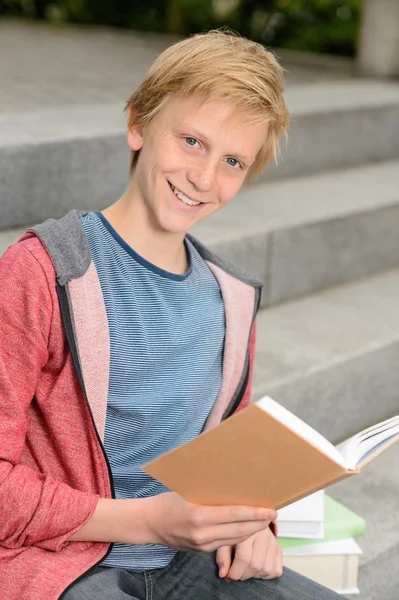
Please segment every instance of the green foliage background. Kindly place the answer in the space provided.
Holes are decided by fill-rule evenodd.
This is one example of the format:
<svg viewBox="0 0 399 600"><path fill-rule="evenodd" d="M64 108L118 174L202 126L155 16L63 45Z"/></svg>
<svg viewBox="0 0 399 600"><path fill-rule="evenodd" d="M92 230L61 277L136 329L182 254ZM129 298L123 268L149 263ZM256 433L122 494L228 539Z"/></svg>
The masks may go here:
<svg viewBox="0 0 399 600"><path fill-rule="evenodd" d="M71 0L0 0L0 14L55 21L89 24L95 24L149 31L187 34L225 25L229 26L243 34L267 45L314 52L322 52L349 56L354 55L362 0L144 0Z"/></svg>

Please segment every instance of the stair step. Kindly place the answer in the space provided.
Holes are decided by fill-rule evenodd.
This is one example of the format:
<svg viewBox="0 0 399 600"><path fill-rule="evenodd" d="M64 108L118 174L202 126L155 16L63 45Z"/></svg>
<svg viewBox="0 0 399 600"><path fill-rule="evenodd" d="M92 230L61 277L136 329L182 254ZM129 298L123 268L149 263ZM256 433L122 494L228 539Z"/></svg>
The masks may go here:
<svg viewBox="0 0 399 600"><path fill-rule="evenodd" d="M231 203L193 228L193 233L227 260L238 263L248 271L256 274L264 283L262 306L270 306L353 280L368 276L399 265L397 233L399 229L399 161L384 163L333 173L322 174L249 187L241 192ZM22 234L25 227L0 232L0 252Z"/></svg>
<svg viewBox="0 0 399 600"><path fill-rule="evenodd" d="M265 171L265 176L278 178L333 169L338 169L380 160L387 160L399 156L399 84L368 80L354 79L356 80L335 81L288 87L285 93L287 105L293 116L287 149L282 152L283 160L277 169L273 167Z"/></svg>
<svg viewBox="0 0 399 600"><path fill-rule="evenodd" d="M359 600L398 600L398 585L397 568L399 557L399 541L396 545L388 549L385 553L380 555L376 560L360 569L359 580L360 589L365 591L355 598ZM375 535L380 535L377 530Z"/></svg>
<svg viewBox="0 0 399 600"><path fill-rule="evenodd" d="M119 196L126 185L129 155L125 139L125 121L121 103L38 109L28 113L0 114L0 162L1 166L0 191L2 220L0 227L6 229L40 221L49 216L58 217L74 206L89 209L103 207ZM286 94L293 118L288 149L278 169L272 167L266 170L265 177L271 179L346 167L366 162L388 160L399 157L399 85L365 80L347 80L288 87Z"/></svg>
<svg viewBox="0 0 399 600"><path fill-rule="evenodd" d="M250 272L254 272L265 282L261 306L268 306L390 268L399 266L398 238L399 222L399 160L339 172L316 175L250 187L238 195L229 205L194 227L193 232L227 259L238 263Z"/></svg>
<svg viewBox="0 0 399 600"><path fill-rule="evenodd" d="M326 290L310 296L261 311L258 317L257 349L254 378L254 400L268 394L297 414L334 443L378 421L399 413L399 312L397 308L399 295L399 269L393 269L365 279Z"/></svg>
<svg viewBox="0 0 399 600"><path fill-rule="evenodd" d="M0 169L1 229L7 229L42 221L49 217L60 217L73 208L102 208L116 200L122 193L127 183L129 155L123 132L125 128L122 106L118 104L76 106L38 110L29 113L0 115Z"/></svg>
<svg viewBox="0 0 399 600"><path fill-rule="evenodd" d="M365 467L360 474L339 483L329 488L328 493L363 517L366 522L366 533L358 541L363 552L359 577L360 600L397 600L397 577L392 575L396 573L399 557L399 514L397 509L399 492L399 443L397 443Z"/></svg>

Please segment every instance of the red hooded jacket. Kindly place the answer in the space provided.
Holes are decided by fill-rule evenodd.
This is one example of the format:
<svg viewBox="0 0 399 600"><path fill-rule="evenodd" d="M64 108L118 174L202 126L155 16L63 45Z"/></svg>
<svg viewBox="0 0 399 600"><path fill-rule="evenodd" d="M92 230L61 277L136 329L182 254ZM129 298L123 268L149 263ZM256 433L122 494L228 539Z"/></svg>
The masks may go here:
<svg viewBox="0 0 399 600"><path fill-rule="evenodd" d="M16 244L10 247L0 259L0 579L1 600L57 600L76 579L103 560L111 545L107 543L69 542L69 538L89 520L100 497L113 498L112 477L102 443L104 432L107 399L110 349L107 318L100 284L81 223L82 212L73 211L60 220L49 220L30 231ZM255 319L260 299L260 283L220 260L190 235L192 241L217 278L224 298L226 326L222 387L207 421L206 430L249 404L255 339Z"/></svg>

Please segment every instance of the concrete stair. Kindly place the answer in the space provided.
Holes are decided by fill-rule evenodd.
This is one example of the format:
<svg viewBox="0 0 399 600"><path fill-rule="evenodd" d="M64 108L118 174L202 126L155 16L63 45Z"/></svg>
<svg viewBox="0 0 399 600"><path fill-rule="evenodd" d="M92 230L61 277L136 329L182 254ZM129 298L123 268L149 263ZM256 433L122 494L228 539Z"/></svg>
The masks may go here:
<svg viewBox="0 0 399 600"><path fill-rule="evenodd" d="M397 309L399 293L399 269L392 269L366 278L326 289L320 292L261 310L258 320L257 353L254 376L254 400L268 393L322 433L326 438L335 443L374 423L399 413L399 369L399 313ZM398 504L399 496L399 444L396 444L363 469L360 474L329 488L328 493L364 517L366 521L366 534L359 542L363 552L359 577L360 600L398 600L399 524Z"/></svg>
<svg viewBox="0 0 399 600"><path fill-rule="evenodd" d="M359 576L359 583L360 595L348 597L359 600L398 600L398 567L399 557L398 512L399 482L399 444L392 447L370 464L359 474L329 488L328 493L364 517L366 521L366 531L364 536L358 541L363 551ZM335 415L344 422L345 414L341 412Z"/></svg>
<svg viewBox="0 0 399 600"><path fill-rule="evenodd" d="M331 440L337 442L378 421L398 413L399 371L396 367L399 360L399 312L397 308L399 293L399 269L393 269L374 276L336 287L261 311L258 321L257 359L254 376L254 396L258 398L266 394L272 395Z"/></svg>
<svg viewBox="0 0 399 600"><path fill-rule="evenodd" d="M192 232L216 250L223 257L238 263L250 272L254 272L265 283L262 299L262 307L278 304L284 301L379 272L399 265L397 230L399 218L399 160L350 169L260 184L245 189L226 207L195 227ZM25 218L30 224L50 216L60 216L72 207L89 208L86 201L69 205L65 196L65 203L60 202L57 210L48 207L47 212L39 203L38 214L33 204L25 203ZM17 238L24 228L0 230L0 250ZM14 221L22 218L17 205L11 205L13 210L9 215Z"/></svg>
<svg viewBox="0 0 399 600"><path fill-rule="evenodd" d="M43 219L50 215L61 216L71 205L89 209L107 204L112 199L118 197L126 184L128 156L125 140L125 123L122 103L37 109L28 113L7 113L0 116L0 196L2 204L1 230ZM399 85L359 80L287 87L287 103L293 115L289 144L282 151L284 159L278 169L273 167L266 170L264 180L268 180L347 167L369 162L399 158Z"/></svg>
<svg viewBox="0 0 399 600"><path fill-rule="evenodd" d="M397 230L399 219L399 160L274 182L260 184L246 189L222 210L197 225L192 231L226 258L235 261L251 272L255 272L264 282L262 305L265 307L391 268L399 265Z"/></svg>
<svg viewBox="0 0 399 600"><path fill-rule="evenodd" d="M399 412L399 244L399 84L349 78L347 74L340 80L337 71L331 79L312 73L304 86L305 66L298 72L285 65L289 72L286 99L293 116L289 140L283 148L281 166L268 168L258 183L243 190L226 208L196 226L192 232L226 258L255 273L264 281L262 308L258 320L258 342L254 381L254 399L268 393L312 425L334 443L360 429ZM59 33L60 57L43 27L46 48L40 56L50 64L49 49L53 48L55 63L60 66L58 94L47 102L25 103L21 92L14 111L10 92L6 97L8 109L0 115L0 254L24 232L27 226L50 217L60 217L72 208L99 209L115 200L126 186L128 161L122 100L133 85L123 79L131 59L126 51L132 37L118 37L117 49L110 33ZM360 475L329 488L330 493L366 518L367 531L360 544L364 551L360 576L361 600L397 600L399 548L399 444L368 465ZM164 40L135 40L135 54L143 47L142 70L164 46ZM113 71L110 89L102 90L104 63L122 65L120 72ZM33 91L40 67L33 62L25 77ZM36 38L34 29L28 29L17 44L27 44ZM86 65L78 79L73 77L78 63ZM80 105L75 98L80 86L85 86ZM65 89L74 89L71 103ZM136 72L133 78L135 84L143 74ZM111 60L111 52L118 52L116 62ZM18 39L10 29L9 40ZM84 43L84 49L79 56L78 45ZM103 47L97 45L104 34ZM92 56L102 57L96 64Z"/></svg>

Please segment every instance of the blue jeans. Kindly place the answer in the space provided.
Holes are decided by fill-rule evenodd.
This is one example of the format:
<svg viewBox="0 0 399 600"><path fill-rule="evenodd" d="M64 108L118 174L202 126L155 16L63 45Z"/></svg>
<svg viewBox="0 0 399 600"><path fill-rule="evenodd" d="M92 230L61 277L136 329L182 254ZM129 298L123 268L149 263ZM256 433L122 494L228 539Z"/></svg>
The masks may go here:
<svg viewBox="0 0 399 600"><path fill-rule="evenodd" d="M214 552L207 553L199 552L184 552L180 551L165 568L136 572L117 568L97 567L80 579L62 596L62 600L339 600L343 597L288 569L284 569L283 576L270 580L255 579L227 582L219 577Z"/></svg>

